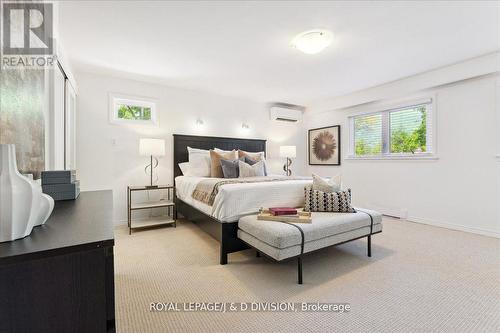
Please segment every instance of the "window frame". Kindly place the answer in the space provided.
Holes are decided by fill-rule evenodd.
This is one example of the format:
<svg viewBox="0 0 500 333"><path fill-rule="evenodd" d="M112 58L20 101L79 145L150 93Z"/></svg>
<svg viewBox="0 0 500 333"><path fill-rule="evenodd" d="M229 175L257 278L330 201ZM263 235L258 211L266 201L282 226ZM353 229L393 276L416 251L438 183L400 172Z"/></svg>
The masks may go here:
<svg viewBox="0 0 500 333"><path fill-rule="evenodd" d="M156 104L157 104L156 100L152 98L133 96L114 93L109 93L109 120L111 124L128 125L153 126L158 126L158 121ZM151 120L145 120L123 119L118 117L118 105L123 104L145 108L146 107L151 109Z"/></svg>
<svg viewBox="0 0 500 333"><path fill-rule="evenodd" d="M347 119L347 126L349 130L348 145L348 154L345 160L433 160L438 159L437 152L437 136L436 134L437 124L435 96L410 100L382 107L378 111L360 112L349 115ZM391 139L390 116L391 113L419 106L422 105L429 105L426 109L426 128L427 132L426 143L426 152L418 153L391 153ZM355 117L374 115L377 114L382 114L382 154L357 156L355 153L355 131L354 127Z"/></svg>

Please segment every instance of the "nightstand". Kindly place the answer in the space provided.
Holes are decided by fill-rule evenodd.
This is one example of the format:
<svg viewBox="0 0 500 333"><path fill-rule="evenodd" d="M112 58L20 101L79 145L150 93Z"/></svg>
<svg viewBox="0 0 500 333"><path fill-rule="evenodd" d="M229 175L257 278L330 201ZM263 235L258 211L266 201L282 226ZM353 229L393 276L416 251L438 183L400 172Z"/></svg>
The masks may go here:
<svg viewBox="0 0 500 333"><path fill-rule="evenodd" d="M175 194L175 187L171 185L158 185L157 187L141 186L127 186L127 200L128 222L129 233L130 235L133 229L173 224L176 227L177 214L174 200ZM145 191L165 191L164 197L157 201L133 202L133 193L144 192ZM166 214L158 216L144 217L135 218L132 216L134 211L138 211L148 209L152 209L155 208L166 208Z"/></svg>

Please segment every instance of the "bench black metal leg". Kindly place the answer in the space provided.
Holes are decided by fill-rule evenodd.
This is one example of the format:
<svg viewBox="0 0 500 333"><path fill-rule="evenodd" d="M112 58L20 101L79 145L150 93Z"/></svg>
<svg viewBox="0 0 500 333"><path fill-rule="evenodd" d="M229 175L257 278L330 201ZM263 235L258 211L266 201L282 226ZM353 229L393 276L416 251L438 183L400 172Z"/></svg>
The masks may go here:
<svg viewBox="0 0 500 333"><path fill-rule="evenodd" d="M298 258L298 284L303 284L302 273L302 258L300 255Z"/></svg>
<svg viewBox="0 0 500 333"><path fill-rule="evenodd" d="M367 253L368 257L371 257L371 235L369 235L367 241Z"/></svg>
<svg viewBox="0 0 500 333"><path fill-rule="evenodd" d="M261 257L260 252L258 251L256 251L256 257Z"/></svg>
<svg viewBox="0 0 500 333"><path fill-rule="evenodd" d="M220 265L224 265L228 263L228 254L224 249L222 245L221 244L220 251Z"/></svg>

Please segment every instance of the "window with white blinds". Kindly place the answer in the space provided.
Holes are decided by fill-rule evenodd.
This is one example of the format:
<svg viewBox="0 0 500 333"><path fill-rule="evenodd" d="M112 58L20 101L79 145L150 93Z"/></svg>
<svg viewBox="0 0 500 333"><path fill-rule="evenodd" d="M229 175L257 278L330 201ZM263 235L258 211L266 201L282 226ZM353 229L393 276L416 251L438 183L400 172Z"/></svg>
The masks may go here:
<svg viewBox="0 0 500 333"><path fill-rule="evenodd" d="M350 130L350 149L349 158L390 157L421 157L430 156L434 153L432 138L432 101L428 100L419 103L393 109L372 113L353 116L349 118Z"/></svg>

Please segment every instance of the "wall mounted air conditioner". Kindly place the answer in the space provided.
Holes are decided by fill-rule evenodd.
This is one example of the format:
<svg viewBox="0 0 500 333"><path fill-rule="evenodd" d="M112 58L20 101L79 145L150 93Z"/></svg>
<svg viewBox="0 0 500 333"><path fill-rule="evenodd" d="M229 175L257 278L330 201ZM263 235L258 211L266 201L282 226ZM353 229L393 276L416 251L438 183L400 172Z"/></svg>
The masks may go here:
<svg viewBox="0 0 500 333"><path fill-rule="evenodd" d="M270 116L271 120L289 122L297 122L301 120L302 120L302 114L303 112L299 110L287 108L279 106L272 106L270 109Z"/></svg>

